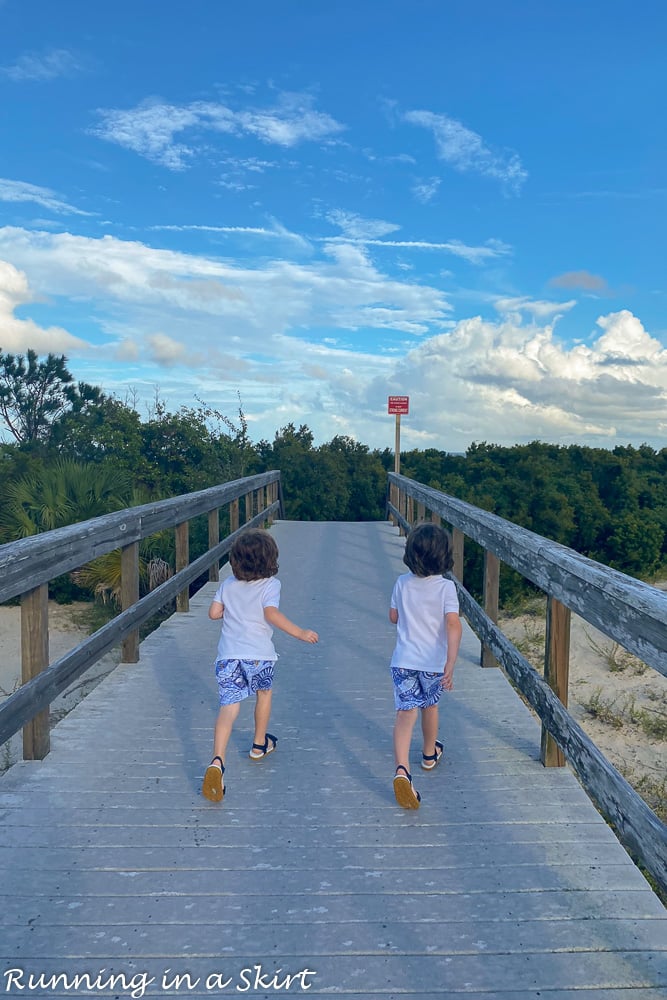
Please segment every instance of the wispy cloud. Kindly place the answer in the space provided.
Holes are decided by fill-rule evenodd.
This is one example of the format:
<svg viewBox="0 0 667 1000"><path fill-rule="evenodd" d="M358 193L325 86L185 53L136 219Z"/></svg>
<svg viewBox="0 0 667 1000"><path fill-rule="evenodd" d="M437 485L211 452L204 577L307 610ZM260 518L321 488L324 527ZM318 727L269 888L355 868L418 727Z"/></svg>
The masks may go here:
<svg viewBox="0 0 667 1000"><path fill-rule="evenodd" d="M446 115L423 110L415 110L404 113L403 119L409 123L429 129L433 133L439 158L461 173L473 172L499 180L506 191L518 194L528 175L516 153L510 152L497 152L488 147L480 135L469 129L460 122Z"/></svg>
<svg viewBox="0 0 667 1000"><path fill-rule="evenodd" d="M63 200L54 192L50 189L31 184L26 182L0 178L0 201L9 202L30 202L38 204L59 214L72 214L85 216L92 214L75 207Z"/></svg>
<svg viewBox="0 0 667 1000"><path fill-rule="evenodd" d="M433 177L427 180L418 180L413 184L412 191L416 199L423 204L428 204L435 196L441 184L441 179L437 177Z"/></svg>
<svg viewBox="0 0 667 1000"><path fill-rule="evenodd" d="M99 138L120 145L172 170L185 170L197 151L197 144L202 132L214 132L231 135L251 135L268 144L288 148L304 142L320 142L329 140L343 130L344 126L325 113L314 109L311 95L286 93L282 95L273 108L234 110L221 103L195 102L185 105L167 104L156 99L150 99L131 109L99 109L100 124L90 131ZM272 164L267 161L245 159L244 169L259 172ZM177 141L176 137L188 132L191 136L189 143Z"/></svg>
<svg viewBox="0 0 667 1000"><path fill-rule="evenodd" d="M565 302L554 302L546 300L535 300L525 297L497 298L494 303L496 310L503 315L518 316L523 312L528 313L537 319L545 320L569 311L577 305L576 300L569 300Z"/></svg>
<svg viewBox="0 0 667 1000"><path fill-rule="evenodd" d="M39 53L32 52L23 54L14 64L0 67L0 73L15 82L35 81L40 82L47 81L62 77L72 77L81 71L82 67L78 59L70 52L64 49L54 49L47 52Z"/></svg>

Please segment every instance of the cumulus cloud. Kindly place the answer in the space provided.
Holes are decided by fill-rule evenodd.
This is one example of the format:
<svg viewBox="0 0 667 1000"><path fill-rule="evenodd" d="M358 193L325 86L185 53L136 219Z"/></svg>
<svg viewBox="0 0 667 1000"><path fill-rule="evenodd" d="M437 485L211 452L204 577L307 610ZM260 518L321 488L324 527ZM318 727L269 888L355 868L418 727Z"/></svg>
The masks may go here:
<svg viewBox="0 0 667 1000"><path fill-rule="evenodd" d="M273 108L234 110L226 105L210 102L194 102L184 105L167 104L156 98L148 99L132 109L98 109L100 124L90 130L93 135L131 150L150 160L175 171L185 170L198 150L202 132L216 132L229 135L251 135L268 144L288 148L303 142L320 142L329 140L345 128L328 114L315 110L312 95L287 93L281 95ZM266 161L255 160L254 167L260 171L271 165ZM186 132L191 136L188 144L175 138Z"/></svg>
<svg viewBox="0 0 667 1000"><path fill-rule="evenodd" d="M54 326L42 327L30 319L20 319L15 314L16 309L33 301L35 297L30 289L26 275L7 261L0 259L0 351L19 353L31 348L39 352L47 352L61 353L73 350L85 350L88 345L62 328Z"/></svg>
<svg viewBox="0 0 667 1000"><path fill-rule="evenodd" d="M403 117L408 123L429 129L433 133L439 158L461 173L473 172L499 180L507 191L515 194L519 193L528 175L517 153L494 151L487 146L481 136L446 114L438 114L424 110L413 110L405 113Z"/></svg>
<svg viewBox="0 0 667 1000"><path fill-rule="evenodd" d="M405 426L409 438L411 425L418 434L428 433L432 446L461 451L473 440L508 444L536 439L566 443L574 441L607 446L616 441L653 442L659 447L667 429L667 351L644 329L639 319L626 310L598 318L599 333L590 345L569 347L556 338L553 325L533 322L524 325L511 318L492 323L478 317L459 322L452 331L424 340L398 361L390 377L377 378L366 391L379 409L387 395L398 392L411 396L411 415Z"/></svg>

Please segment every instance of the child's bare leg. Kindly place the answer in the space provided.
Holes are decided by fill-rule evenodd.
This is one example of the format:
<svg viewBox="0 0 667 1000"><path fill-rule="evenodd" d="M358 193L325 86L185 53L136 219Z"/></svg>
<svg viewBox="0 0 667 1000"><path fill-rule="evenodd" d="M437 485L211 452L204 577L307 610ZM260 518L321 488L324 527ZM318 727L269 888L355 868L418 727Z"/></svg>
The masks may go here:
<svg viewBox="0 0 667 1000"><path fill-rule="evenodd" d="M436 751L435 742L438 734L439 718L438 705L437 703L421 710L421 722L423 738L423 755L433 755Z"/></svg>
<svg viewBox="0 0 667 1000"><path fill-rule="evenodd" d="M227 745L232 731L233 725L239 713L240 707L240 702L228 705L224 705L220 707L219 713L216 721L214 735L214 756L220 757L224 762Z"/></svg>
<svg viewBox="0 0 667 1000"><path fill-rule="evenodd" d="M266 741L266 734L271 713L272 701L272 689L259 689L256 694L256 700L254 714L254 720L255 728L253 741L255 744L263 746Z"/></svg>
<svg viewBox="0 0 667 1000"><path fill-rule="evenodd" d="M394 744L395 760L396 766L404 766L409 773L409 756L411 740L414 727L417 717L417 707L412 709L400 710L397 711L394 729Z"/></svg>

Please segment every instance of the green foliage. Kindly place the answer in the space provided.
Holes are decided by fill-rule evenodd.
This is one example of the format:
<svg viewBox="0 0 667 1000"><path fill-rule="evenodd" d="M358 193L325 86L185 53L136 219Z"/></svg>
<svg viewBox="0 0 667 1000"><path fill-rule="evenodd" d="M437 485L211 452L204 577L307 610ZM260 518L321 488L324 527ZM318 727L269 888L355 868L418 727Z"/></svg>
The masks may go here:
<svg viewBox="0 0 667 1000"><path fill-rule="evenodd" d="M92 518L129 505L131 498L131 484L128 475L109 464L78 463L70 459L58 459L52 464L37 468L20 478L4 482L0 488L0 540L10 541Z"/></svg>

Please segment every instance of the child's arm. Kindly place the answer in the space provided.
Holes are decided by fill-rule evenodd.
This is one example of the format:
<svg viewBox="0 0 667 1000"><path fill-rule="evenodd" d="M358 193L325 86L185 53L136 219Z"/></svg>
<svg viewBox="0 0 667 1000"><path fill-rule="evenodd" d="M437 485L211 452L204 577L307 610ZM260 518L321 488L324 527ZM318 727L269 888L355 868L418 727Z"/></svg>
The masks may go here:
<svg viewBox="0 0 667 1000"><path fill-rule="evenodd" d="M276 607L272 606L268 606L264 608L264 619L271 625L280 629L289 635L305 642L313 644L318 642L318 635L315 631L308 629L303 629L292 622Z"/></svg>
<svg viewBox="0 0 667 1000"><path fill-rule="evenodd" d="M398 622L398 609L391 607L389 611L389 619L392 624L396 625Z"/></svg>
<svg viewBox="0 0 667 1000"><path fill-rule="evenodd" d="M223 618L224 612L224 606L220 601L213 600L209 608L208 617L213 620L219 620Z"/></svg>
<svg viewBox="0 0 667 1000"><path fill-rule="evenodd" d="M445 690L451 690L453 687L453 676L455 663L458 655L462 636L462 627L459 615L454 612L448 612L445 617L445 625L447 637L447 658L444 669L443 678L441 682L442 686Z"/></svg>

